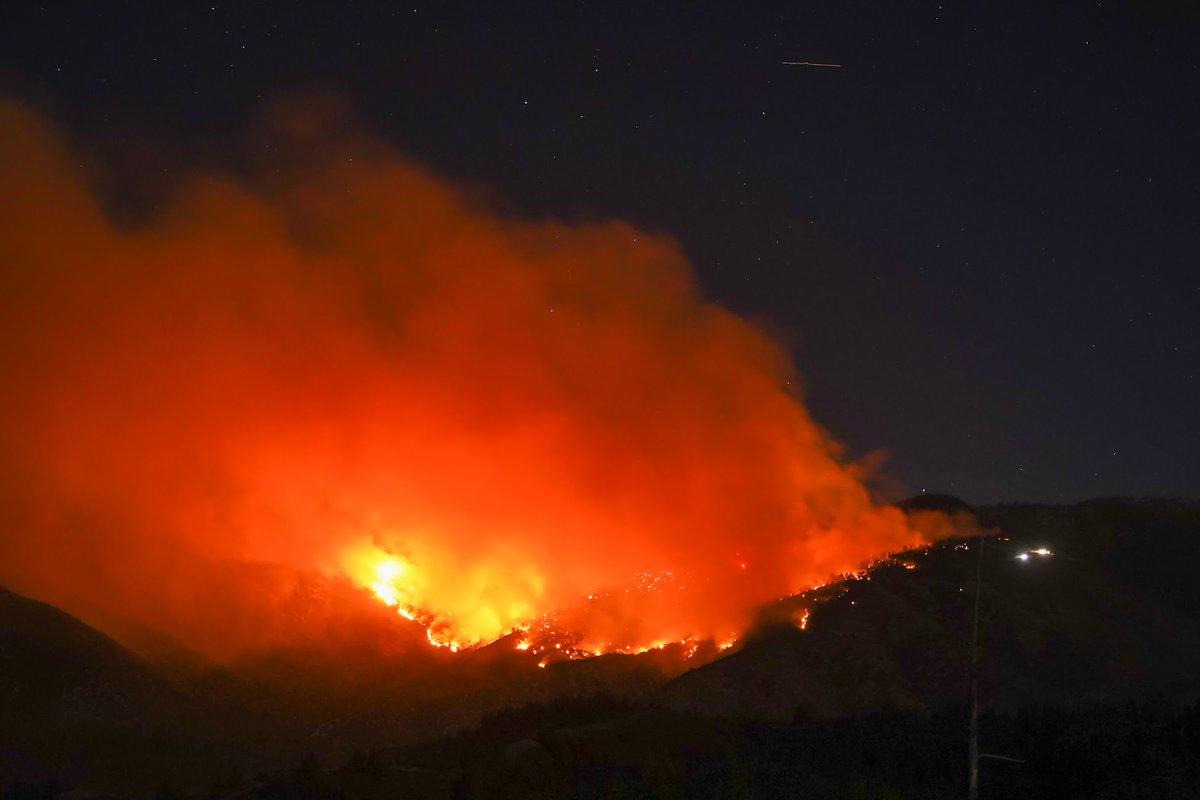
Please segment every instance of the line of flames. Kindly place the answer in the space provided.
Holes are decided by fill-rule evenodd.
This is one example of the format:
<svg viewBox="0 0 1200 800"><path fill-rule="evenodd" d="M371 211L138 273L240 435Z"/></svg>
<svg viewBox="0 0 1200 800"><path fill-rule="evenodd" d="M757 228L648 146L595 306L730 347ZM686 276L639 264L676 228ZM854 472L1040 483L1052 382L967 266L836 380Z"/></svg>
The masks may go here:
<svg viewBox="0 0 1200 800"><path fill-rule="evenodd" d="M719 641L686 637L681 640L659 640L643 645L623 645L612 642L585 642L582 635L569 631L557 622L570 613L584 608L587 604L601 601L617 593L646 592L661 592L668 588L678 590L688 587L688 580L671 571L638 574L631 585L623 589L591 594L579 602L542 616L489 641L467 643L434 632L433 615L401 600L394 581L404 572L404 564L389 556L375 566L376 579L368 584L374 595L381 602L396 609L398 614L425 627L425 635L429 645L453 652L490 645L504 638L513 637L515 650L541 657L536 666L544 668L554 660L575 660L615 653L633 655L680 646L683 660L691 660L709 641L720 653L730 650L740 640L736 631ZM856 571L835 576L825 583L813 587L808 591L817 591L836 584L871 580L873 572L884 567L895 566L908 570L918 569L918 557L928 555L932 547L924 546L869 561ZM792 616L796 629L807 630L812 611L805 607ZM1031 555L1048 556L1053 553L1047 547L1025 551L1018 557ZM952 546L955 551L970 551L970 542L959 542ZM997 536L999 540L1007 542L1009 537Z"/></svg>

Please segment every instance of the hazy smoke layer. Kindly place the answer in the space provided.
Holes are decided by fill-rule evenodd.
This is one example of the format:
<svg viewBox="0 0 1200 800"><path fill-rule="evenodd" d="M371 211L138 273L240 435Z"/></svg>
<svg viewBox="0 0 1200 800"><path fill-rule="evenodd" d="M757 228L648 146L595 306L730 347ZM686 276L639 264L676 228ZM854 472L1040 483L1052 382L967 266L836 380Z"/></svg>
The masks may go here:
<svg viewBox="0 0 1200 800"><path fill-rule="evenodd" d="M196 174L150 224L118 227L107 218L50 124L22 107L0 104L0 502L0 582L113 628L136 625L158 628L216 657L329 631L329 597L368 597L345 587L383 582L401 606L432 618L439 638L490 639L534 615L669 569L692 590L634 608L612 607L584 623L592 640L630 642L698 635L728 636L753 604L808 587L881 551L898 549L919 539L896 510L873 507L854 469L843 464L790 386L789 358L763 331L698 297L689 268L674 241L615 222L579 225L509 219L468 202L456 188L375 141L330 134L293 113L274 128L305 163L252 180Z"/></svg>

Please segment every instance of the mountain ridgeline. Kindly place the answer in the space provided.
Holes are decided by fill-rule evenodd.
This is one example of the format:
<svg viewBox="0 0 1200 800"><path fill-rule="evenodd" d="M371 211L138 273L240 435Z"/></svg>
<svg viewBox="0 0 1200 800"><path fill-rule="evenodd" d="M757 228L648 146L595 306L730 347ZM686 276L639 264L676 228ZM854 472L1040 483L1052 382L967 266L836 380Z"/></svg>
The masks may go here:
<svg viewBox="0 0 1200 800"><path fill-rule="evenodd" d="M365 780L360 771L391 775L384 784L340 796L365 796L400 781L419 795L570 796L626 784L634 786L698 784L683 797L759 786L759 796L776 796L761 783L780 766L763 755L780 748L811 777L833 768L813 755L854 737L901 736L895 759L920 759L914 747L959 747L975 599L978 586L980 691L987 732L1017 749L1029 746L1030 714L1056 715L1061 730L1086 723L1094 709L1149 708L1166 720L1162 753L1190 738L1200 689L1200 590L1193 574L1200 557L1200 501L1111 499L1066 506L1013 504L971 509L986 536L949 540L882 560L864 574L763 607L753 629L729 653L696 666L681 647L549 664L544 670L507 640L457 655L439 652L418 663L357 667L352 681L333 667L340 654L272 652L220 668L157 655L146 660L56 608L0 589L0 788L30 798L30 787L72 786L144 793L168 778L198 796L234 795L252 785L290 791L305 752L350 771L309 770L309 788ZM892 768L889 785L921 786L928 796L958 792L957 777L850 761L844 767L858 776ZM923 496L901 506L909 510L966 510L954 498ZM640 740L673 766L645 766L627 745ZM838 797L853 776L848 772L817 782ZM1030 770L1008 788L1035 794ZM705 778L705 763L725 765ZM1115 711L1118 727L1132 724Z"/></svg>

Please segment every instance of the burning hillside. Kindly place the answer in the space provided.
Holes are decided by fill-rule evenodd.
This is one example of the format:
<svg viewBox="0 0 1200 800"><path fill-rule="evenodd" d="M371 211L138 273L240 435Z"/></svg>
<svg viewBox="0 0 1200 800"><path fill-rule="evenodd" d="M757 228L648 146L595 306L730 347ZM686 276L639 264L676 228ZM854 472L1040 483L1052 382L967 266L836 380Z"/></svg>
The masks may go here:
<svg viewBox="0 0 1200 800"><path fill-rule="evenodd" d="M676 243L618 222L523 221L498 215L376 141L323 123L328 107L274 113L264 135L301 158L246 176L196 172L148 222L118 226L89 187L87 173L48 122L23 107L0 105L2 208L0 212L0 427L1 583L62 606L112 631L157 628L215 657L323 634L380 600L426 626L430 643L463 648L521 630L532 648L542 627L571 632L574 651L634 650L672 641L727 640L745 625L755 604L809 588L874 556L922 541L898 510L873 506L856 467L840 462L837 447L808 416L784 351L753 324L702 300ZM286 613L313 579L349 586L331 620Z"/></svg>

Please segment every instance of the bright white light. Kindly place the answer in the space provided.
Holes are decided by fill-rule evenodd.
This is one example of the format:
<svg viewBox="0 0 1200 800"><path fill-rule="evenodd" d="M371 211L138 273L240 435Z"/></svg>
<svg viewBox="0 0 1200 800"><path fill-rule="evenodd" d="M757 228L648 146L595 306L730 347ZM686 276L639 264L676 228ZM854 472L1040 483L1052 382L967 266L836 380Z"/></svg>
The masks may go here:
<svg viewBox="0 0 1200 800"><path fill-rule="evenodd" d="M1053 552L1048 548L1043 547L1024 551L1015 556L1017 560L1026 561L1033 555L1044 557L1052 556Z"/></svg>

